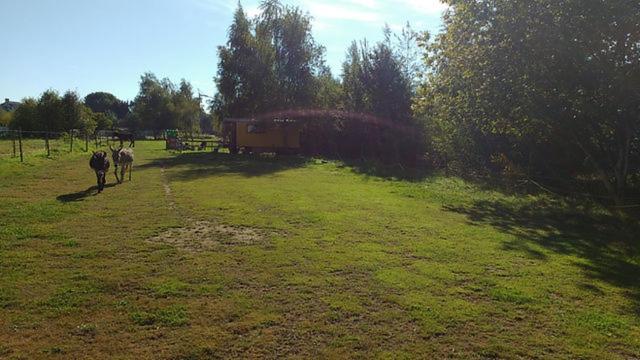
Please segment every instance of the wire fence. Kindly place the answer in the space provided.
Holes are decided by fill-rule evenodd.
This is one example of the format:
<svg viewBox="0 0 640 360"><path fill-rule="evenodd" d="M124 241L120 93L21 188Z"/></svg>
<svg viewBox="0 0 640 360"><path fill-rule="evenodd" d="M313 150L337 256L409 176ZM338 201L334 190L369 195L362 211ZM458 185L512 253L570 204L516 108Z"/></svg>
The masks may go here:
<svg viewBox="0 0 640 360"><path fill-rule="evenodd" d="M92 134L77 130L71 130L67 132L39 131L5 130L0 130L0 160L10 158L19 158L21 162L27 161L30 157L41 156L51 157L64 153L71 153L75 151L88 152L109 143L113 139L103 134Z"/></svg>

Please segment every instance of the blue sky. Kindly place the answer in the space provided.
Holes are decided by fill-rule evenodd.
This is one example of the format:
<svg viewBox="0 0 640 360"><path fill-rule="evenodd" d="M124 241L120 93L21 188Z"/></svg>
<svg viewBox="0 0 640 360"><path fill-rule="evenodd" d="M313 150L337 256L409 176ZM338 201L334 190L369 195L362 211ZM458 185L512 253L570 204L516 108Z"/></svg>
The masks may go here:
<svg viewBox="0 0 640 360"><path fill-rule="evenodd" d="M217 65L216 47L225 43L226 35L237 1L206 0L0 0L0 25L3 46L0 50L0 99L9 98L16 100L29 96L37 96L46 89L75 90L82 96L94 91L108 91L123 99L133 99L138 91L138 81L141 74L149 71L177 82L183 78L191 82L195 88L211 96L215 91L213 80ZM339 73L346 49L352 40L366 38L370 41L380 40L385 22L396 30L409 20L414 29L437 32L441 25L440 15L445 7L437 0L283 0L288 4L299 6L313 15L315 39L327 48L327 61L335 75ZM246 0L241 2L249 15L257 14L259 0Z"/></svg>

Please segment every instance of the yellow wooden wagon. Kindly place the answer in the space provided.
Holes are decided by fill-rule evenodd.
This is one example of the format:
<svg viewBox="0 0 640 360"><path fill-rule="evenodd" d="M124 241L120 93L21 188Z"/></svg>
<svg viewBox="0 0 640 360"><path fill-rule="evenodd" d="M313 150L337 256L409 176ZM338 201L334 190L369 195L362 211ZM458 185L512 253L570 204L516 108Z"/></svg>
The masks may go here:
<svg viewBox="0 0 640 360"><path fill-rule="evenodd" d="M300 140L301 126L297 121L289 119L258 120L254 119L238 118L228 118L223 121L223 129L224 145L234 154L240 151L247 153L267 153L288 154L300 152Z"/></svg>

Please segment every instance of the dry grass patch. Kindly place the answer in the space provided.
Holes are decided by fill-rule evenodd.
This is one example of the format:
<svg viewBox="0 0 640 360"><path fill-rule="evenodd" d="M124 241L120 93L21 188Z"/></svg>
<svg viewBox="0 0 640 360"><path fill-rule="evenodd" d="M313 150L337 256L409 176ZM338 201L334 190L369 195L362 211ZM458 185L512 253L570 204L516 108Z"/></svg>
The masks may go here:
<svg viewBox="0 0 640 360"><path fill-rule="evenodd" d="M148 239L149 242L167 244L186 251L207 251L214 250L222 246L245 246L265 244L268 240L268 236L259 230L247 227L239 227L213 223L208 221L195 221L184 227L170 229L160 234Z"/></svg>

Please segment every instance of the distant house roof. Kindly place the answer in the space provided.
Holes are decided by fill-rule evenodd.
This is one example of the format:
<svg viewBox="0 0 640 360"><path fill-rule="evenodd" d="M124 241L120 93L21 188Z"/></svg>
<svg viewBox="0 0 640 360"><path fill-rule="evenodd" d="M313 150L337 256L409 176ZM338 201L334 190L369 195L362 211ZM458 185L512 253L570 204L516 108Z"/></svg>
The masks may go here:
<svg viewBox="0 0 640 360"><path fill-rule="evenodd" d="M0 104L0 108L1 108L5 111L11 112L16 110L21 104L20 102L15 102L11 101L7 98L6 98L4 103Z"/></svg>

